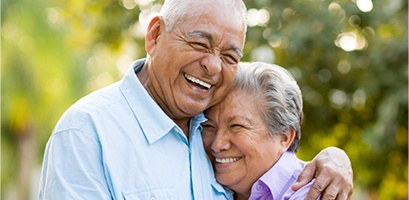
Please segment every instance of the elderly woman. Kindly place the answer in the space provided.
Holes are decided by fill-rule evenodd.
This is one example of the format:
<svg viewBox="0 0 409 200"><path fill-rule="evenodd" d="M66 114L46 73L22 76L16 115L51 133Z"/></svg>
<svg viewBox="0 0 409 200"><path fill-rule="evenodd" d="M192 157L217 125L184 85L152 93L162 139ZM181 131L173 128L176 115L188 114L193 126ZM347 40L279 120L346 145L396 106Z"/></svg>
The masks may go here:
<svg viewBox="0 0 409 200"><path fill-rule="evenodd" d="M307 194L312 182L295 192L291 188L306 163L298 159L294 154L298 150L301 132L300 127L303 118L302 107L302 95L296 82L286 70L279 66L258 62L253 63L243 63L239 67L233 89L223 101L205 112L208 121L203 123L203 142L214 167L216 178L221 184L235 191L235 199L303 199Z"/></svg>

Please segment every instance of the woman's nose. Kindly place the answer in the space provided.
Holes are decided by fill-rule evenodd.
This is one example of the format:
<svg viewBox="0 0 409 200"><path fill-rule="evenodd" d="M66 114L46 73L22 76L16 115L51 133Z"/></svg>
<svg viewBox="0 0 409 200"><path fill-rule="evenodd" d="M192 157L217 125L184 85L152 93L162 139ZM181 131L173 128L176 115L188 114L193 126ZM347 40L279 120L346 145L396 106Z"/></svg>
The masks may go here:
<svg viewBox="0 0 409 200"><path fill-rule="evenodd" d="M214 152L219 152L230 149L231 145L231 144L226 134L221 133L217 133L212 143L211 148Z"/></svg>

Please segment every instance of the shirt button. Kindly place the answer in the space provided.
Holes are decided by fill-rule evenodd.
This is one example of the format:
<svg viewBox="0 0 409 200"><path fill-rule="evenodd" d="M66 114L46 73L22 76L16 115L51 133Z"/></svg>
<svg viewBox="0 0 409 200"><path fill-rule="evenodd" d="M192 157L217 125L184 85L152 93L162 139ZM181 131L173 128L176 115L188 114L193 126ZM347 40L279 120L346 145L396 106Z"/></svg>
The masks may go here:
<svg viewBox="0 0 409 200"><path fill-rule="evenodd" d="M154 197L150 197L150 199L148 200L156 200L156 198Z"/></svg>
<svg viewBox="0 0 409 200"><path fill-rule="evenodd" d="M263 189L263 186L259 184L256 186L256 188L259 192L260 191Z"/></svg>

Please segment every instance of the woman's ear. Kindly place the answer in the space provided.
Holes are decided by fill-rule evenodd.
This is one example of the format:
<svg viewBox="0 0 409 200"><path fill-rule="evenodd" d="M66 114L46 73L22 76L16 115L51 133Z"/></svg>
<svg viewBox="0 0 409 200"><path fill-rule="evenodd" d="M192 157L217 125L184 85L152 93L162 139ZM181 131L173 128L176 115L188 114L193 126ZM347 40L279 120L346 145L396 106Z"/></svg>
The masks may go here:
<svg viewBox="0 0 409 200"><path fill-rule="evenodd" d="M292 128L289 133L287 135L283 134L281 134L281 139L280 143L282 147L282 152L288 151L287 150L290 146L294 139L296 134L294 130Z"/></svg>
<svg viewBox="0 0 409 200"><path fill-rule="evenodd" d="M155 16L150 22L148 26L145 38L145 49L146 51L149 55L153 52L158 40L160 35L161 35L162 31L165 31L165 26L161 17L157 16Z"/></svg>

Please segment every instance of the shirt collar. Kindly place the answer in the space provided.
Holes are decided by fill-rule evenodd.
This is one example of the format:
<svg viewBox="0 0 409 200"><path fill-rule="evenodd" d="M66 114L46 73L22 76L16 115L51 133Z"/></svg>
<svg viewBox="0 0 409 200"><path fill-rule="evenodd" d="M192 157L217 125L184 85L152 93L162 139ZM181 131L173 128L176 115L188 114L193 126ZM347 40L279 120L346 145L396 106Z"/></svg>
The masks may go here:
<svg viewBox="0 0 409 200"><path fill-rule="evenodd" d="M219 183L217 182L215 178L214 177L211 181L211 186L212 184L213 190L217 193L221 194L227 199L233 199L234 193L233 191L226 187L224 187Z"/></svg>
<svg viewBox="0 0 409 200"><path fill-rule="evenodd" d="M279 198L288 186L289 182L291 185L294 181L292 180L298 178L294 174L297 167L296 165L299 163L297 158L294 153L290 151L285 151L282 155L272 168L263 175L259 180L263 183L268 186L274 199Z"/></svg>
<svg viewBox="0 0 409 200"><path fill-rule="evenodd" d="M160 139L175 127L177 126L163 111L160 107L151 97L141 83L136 75L136 72L139 72L142 68L145 62L145 58L134 62L133 62L122 80L121 84L120 89L138 121L143 131L148 142L151 144Z"/></svg>
<svg viewBox="0 0 409 200"><path fill-rule="evenodd" d="M201 122L202 123L208 120L207 119L204 115L205 114L201 113L199 114L194 117L190 119L190 125L189 123L190 127L189 130L190 132L188 133L193 134L197 133L201 134L202 130ZM199 129L199 131L196 131L196 129Z"/></svg>

